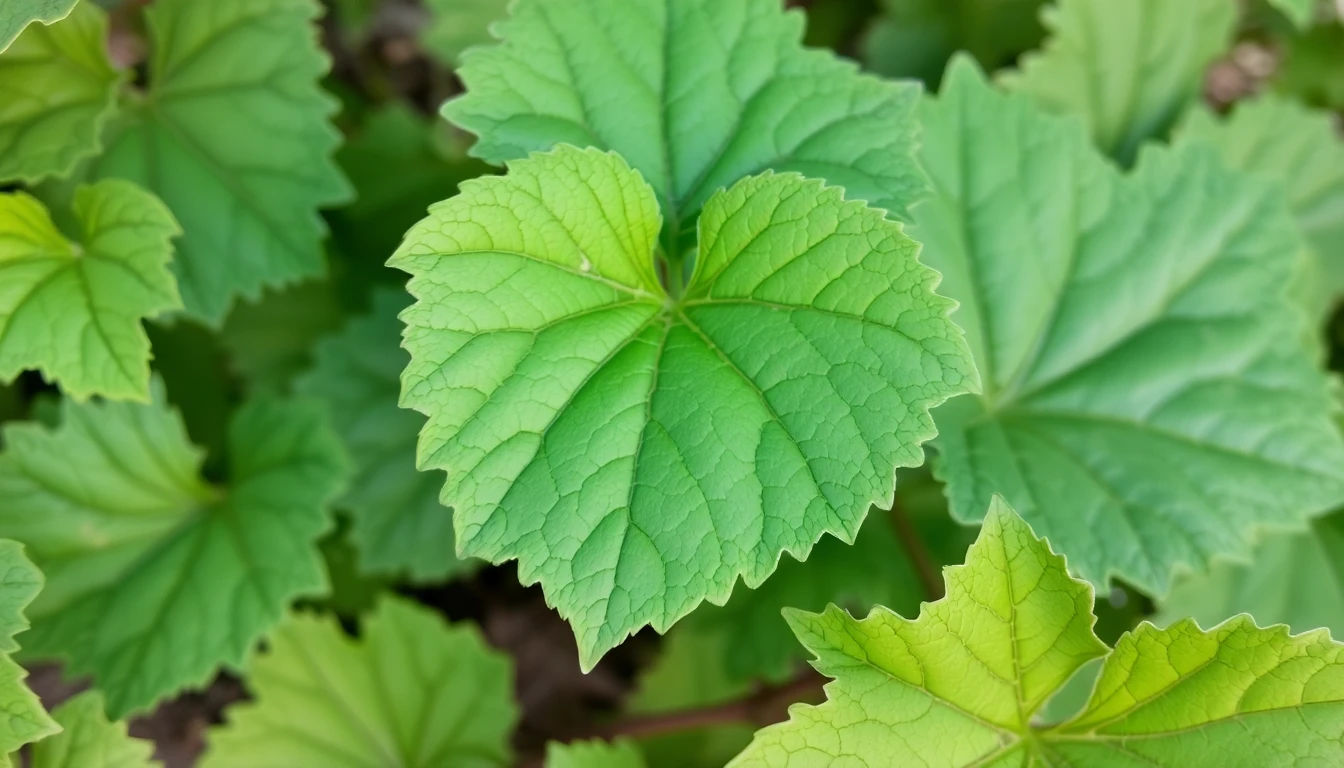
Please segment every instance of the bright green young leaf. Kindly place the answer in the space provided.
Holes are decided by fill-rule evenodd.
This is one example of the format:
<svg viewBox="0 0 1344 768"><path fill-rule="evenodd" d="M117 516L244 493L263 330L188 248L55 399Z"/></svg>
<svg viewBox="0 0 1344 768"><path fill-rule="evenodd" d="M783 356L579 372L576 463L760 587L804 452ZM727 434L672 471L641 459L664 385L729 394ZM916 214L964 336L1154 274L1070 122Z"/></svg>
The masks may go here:
<svg viewBox="0 0 1344 768"><path fill-rule="evenodd" d="M645 768L646 764L641 754L632 742L620 741L612 743L597 741L562 744L553 742L548 745L547 750L545 768Z"/></svg>
<svg viewBox="0 0 1344 768"><path fill-rule="evenodd" d="M793 171L844 187L849 198L864 200L901 218L926 185L914 161L916 88L857 73L856 67L827 51L805 49L800 45L805 19L801 12L782 12L780 0L591 0L517 0L510 18L494 26L504 43L468 54L460 72L468 93L444 106L445 117L481 137L472 153L496 164L564 143L616 151L641 173L658 195L671 243L694 230L694 215L717 190L764 170Z"/></svg>
<svg viewBox="0 0 1344 768"><path fill-rule="evenodd" d="M202 768L294 768L298 766L341 766L345 768L503 768L510 765L508 738L519 715L513 700L512 665L506 656L489 648L472 625L449 626L436 613L399 598L386 598L364 625L359 640L348 637L334 621L301 614L290 618L270 635L267 652L251 662L246 681L256 701L235 706L226 712L227 724L211 731Z"/></svg>
<svg viewBox="0 0 1344 768"><path fill-rule="evenodd" d="M0 53L3 53L28 25L35 23L50 25L67 17L79 0L6 0L0 7Z"/></svg>
<svg viewBox="0 0 1344 768"><path fill-rule="evenodd" d="M402 314L411 362L403 375L402 403L430 417L419 442L420 468L448 471L441 502L454 508L459 554L498 562L517 558L523 583L541 582L549 600L575 628L583 668L645 624L663 632L702 601L726 602L738 575L753 589L770 575L785 550L802 559L825 532L851 542L871 503L891 500L894 467L921 464L921 443L934 435L928 409L976 385L962 333L946 318L952 303L932 293L938 275L918 264L917 245L878 212L817 181L770 173L742 181L708 201L699 222L699 256L688 284L665 292L655 275L654 253L661 222L653 190L617 154L566 147L511 164L509 175L467 182L460 196L435 206L389 263L413 274L409 290L420 301Z"/></svg>
<svg viewBox="0 0 1344 768"><path fill-rule="evenodd" d="M815 667L830 678L825 705L791 707L789 722L764 729L729 768L855 765L992 766L1074 766L1143 767L1328 765L1344 751L1344 648L1322 631L1290 638L1284 626L1260 629L1244 615L1205 633L1189 620L1163 630L1146 623L1123 635L1112 652L1094 635L1091 586L1070 577L1064 561L996 496L965 565L946 569L947 597L926 607L911 621L879 607L861 621L832 606L823 613L790 612L789 619L803 644L816 654ZM1106 655L1096 686L1081 714L1058 726L1033 726L1042 705L1086 662Z"/></svg>
<svg viewBox="0 0 1344 768"><path fill-rule="evenodd" d="M244 406L231 423L228 487L213 487L198 476L202 453L191 445L176 413L164 405L162 388L155 384L152 405L66 403L60 427L50 430L38 424L11 424L5 430L0 469L0 534L23 542L46 574L48 584L29 612L35 624L25 640L25 655L65 659L71 676L92 675L114 719L144 709L180 689L202 685L222 666L238 666L257 638L281 618L292 597L323 592L326 580L314 541L331 525L326 505L339 489L344 467L338 444L317 404L263 400Z"/></svg>
<svg viewBox="0 0 1344 768"><path fill-rule="evenodd" d="M410 301L403 290L376 292L372 315L352 321L344 332L317 345L315 368L296 383L297 391L322 399L328 406L337 429L344 439L355 470L343 506L353 514L352 540L359 550L362 568L374 573L407 573L417 581L440 580L472 568L471 561L458 559L455 553L452 512L437 501L444 480L438 473L416 472L416 439L426 420L418 413L398 408L401 373L411 359L400 346L401 324L396 316Z"/></svg>
<svg viewBox="0 0 1344 768"><path fill-rule="evenodd" d="M1127 165L1134 161L1143 142L1164 135L1190 103L1201 94L1206 67L1230 46L1239 6L1232 0L1060 0L1043 14L1043 20L1052 33L1042 52L1024 57L1020 72L1007 74L1004 84L1028 94L1051 112L1081 115L1097 146Z"/></svg>
<svg viewBox="0 0 1344 768"><path fill-rule="evenodd" d="M151 759L154 749L152 742L129 737L125 722L109 722L104 712L103 696L95 692L86 692L57 707L52 714L63 731L34 744L29 768L156 768L162 764Z"/></svg>
<svg viewBox="0 0 1344 768"><path fill-rule="evenodd" d="M0 194L0 380L11 380L24 369L38 369L78 400L97 393L114 399L148 400L150 347L141 320L182 306L176 284L168 266L173 254L171 239L181 233L171 213L152 195L124 181L105 181L76 190L72 208L81 230L79 242L71 242L57 229L44 205L23 192Z"/></svg>
<svg viewBox="0 0 1344 768"><path fill-rule="evenodd" d="M1147 150L1134 173L1124 176L1091 148L1078 123L1039 113L1025 97L1000 95L964 60L954 66L940 99L926 103L924 161L940 193L918 210L913 237L925 244L924 259L945 276L940 290L962 302L954 317L965 329L984 383L984 395L956 399L936 413L940 471L956 518L974 521L994 493L1000 493L1067 557L1076 573L1100 586L1115 574L1155 596L1165 592L1174 566L1202 567L1214 555L1245 555L1259 528L1301 525L1303 515L1328 510L1344 499L1344 444L1335 428L1327 383L1304 346L1284 342L1304 334L1301 313L1286 296L1300 242L1282 195L1271 186L1223 168L1208 147Z"/></svg>
<svg viewBox="0 0 1344 768"><path fill-rule="evenodd" d="M1216 147L1226 165L1280 185L1287 195L1291 209L1313 257L1308 302L1313 310L1313 318L1320 316L1344 290L1344 144L1330 114L1306 108L1288 99L1271 95L1240 103L1225 121L1202 108L1192 111L1177 134L1182 141L1207 141Z"/></svg>
<svg viewBox="0 0 1344 768"><path fill-rule="evenodd" d="M96 6L85 1L61 22L52 26L33 26L0 55L0 181L34 182L50 175L65 175L72 171L78 161L97 152L101 147L99 134L107 118L114 112L116 92L124 77L113 68L106 53L107 15ZM4 41L3 22L0 22L0 41Z"/></svg>
<svg viewBox="0 0 1344 768"><path fill-rule="evenodd" d="M218 326L236 297L256 297L263 286L276 286L324 272L321 241L326 231L316 209L346 200L349 187L330 158L339 136L327 119L337 104L316 85L330 64L317 45L314 18L322 10L316 0L231 0L227 2L157 0L146 8L151 47L147 92L124 103L123 115L113 123L106 151L85 170L93 178L127 178L152 190L166 202L186 230L174 266L188 312Z"/></svg>
<svg viewBox="0 0 1344 768"><path fill-rule="evenodd" d="M1268 0L1269 4L1280 11L1300 29L1304 29L1310 26L1315 14L1318 0Z"/></svg>
<svg viewBox="0 0 1344 768"><path fill-rule="evenodd" d="M0 767L9 768L13 764L8 756L25 744L41 739L60 730L60 726L47 714L38 698L23 682L28 673L8 656L20 648L13 636L28 629L29 623L23 612L43 588L43 575L25 556L22 545L15 541L0 539L0 654L0 693L0 710L5 714L0 719Z"/></svg>
<svg viewBox="0 0 1344 768"><path fill-rule="evenodd" d="M451 68L460 65L462 53L470 47L485 44L494 41L489 29L492 24L506 17L510 0L427 0L426 4L430 14L430 21L421 34L421 45L431 54Z"/></svg>

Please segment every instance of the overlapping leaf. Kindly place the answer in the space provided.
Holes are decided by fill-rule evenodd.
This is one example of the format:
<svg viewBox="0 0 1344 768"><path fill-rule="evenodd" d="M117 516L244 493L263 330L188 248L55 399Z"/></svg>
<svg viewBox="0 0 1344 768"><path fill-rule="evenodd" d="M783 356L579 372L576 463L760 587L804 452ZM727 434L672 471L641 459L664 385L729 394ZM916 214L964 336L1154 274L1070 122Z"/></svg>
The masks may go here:
<svg viewBox="0 0 1344 768"><path fill-rule="evenodd" d="M954 317L965 329L984 382L984 396L958 398L937 412L939 464L956 517L973 521L994 493L1001 493L1068 558L1078 574L1099 585L1116 575L1153 594L1165 593L1174 565L1202 567L1212 555L1245 555L1259 528L1300 526L1304 515L1332 508L1344 494L1344 447L1334 426L1326 381L1302 346L1284 342L1302 334L1301 314L1285 294L1300 241L1279 190L1224 169L1208 148L1148 151L1133 174L1123 177L1094 151L1074 122L1039 114L1023 97L999 95L964 61L953 67L942 97L926 106L925 163L940 193L918 210L914 237L925 243L924 259L945 276L941 290L962 303Z"/></svg>
<svg viewBox="0 0 1344 768"><path fill-rule="evenodd" d="M4 52L29 24L38 23L45 25L50 25L66 17L75 6L78 0L7 0L0 8L0 53Z"/></svg>
<svg viewBox="0 0 1344 768"><path fill-rule="evenodd" d="M8 656L20 648L13 636L29 628L24 611L43 587L43 576L26 557L20 544L11 540L0 539L0 655L0 710L5 714L0 719L0 767L9 768L13 764L9 756L24 745L56 733L61 728L43 708L38 698L23 682L28 673Z"/></svg>
<svg viewBox="0 0 1344 768"><path fill-rule="evenodd" d="M73 198L73 212L83 233L79 243L65 239L42 204L22 191L0 195L0 380L9 380L25 369L38 369L77 399L97 394L120 399L148 400L150 345L140 321L183 306L168 266L173 254L170 240L180 232L174 218L156 197L124 181L107 181L80 188Z"/></svg>
<svg viewBox="0 0 1344 768"><path fill-rule="evenodd" d="M154 743L129 737L125 722L109 722L104 713L103 696L95 692L87 692L78 696L56 708L51 714L62 729L60 733L42 740L33 746L29 768L158 768L161 764L151 758L154 748Z"/></svg>
<svg viewBox="0 0 1344 768"><path fill-rule="evenodd" d="M185 687L201 685L223 665L236 666L262 633L279 620L292 597L321 591L326 581L314 540L331 525L326 505L338 489L344 471L338 445L319 406L314 403L255 401L237 413L231 426L228 488L210 486L197 475L202 455L189 442L177 414L166 407L157 384L152 405L66 403L60 427L50 430L38 424L13 424L6 427L0 465L0 534L22 541L47 575L47 586L29 611L35 623L25 642L25 653L38 658L65 658L71 675L92 675L113 717L140 710Z"/></svg>
<svg viewBox="0 0 1344 768"><path fill-rule="evenodd" d="M915 261L916 245L877 210L843 200L841 191L791 174L749 178L710 199L699 221L699 256L689 284L666 293L654 273L654 250L661 223L652 189L618 155L564 147L511 165L508 177L469 181L460 196L435 207L389 263L414 274L409 289L420 301L402 314L412 361L403 376L403 404L429 416L419 447L421 468L448 470L441 502L455 508L459 553L499 562L517 558L523 583L541 582L549 600L575 628L584 669L642 625L662 631L702 601L725 602L738 575L755 588L772 572L784 550L803 559L824 532L851 542L871 503L891 499L894 467L922 463L921 443L933 435L927 409L976 384L961 332L946 318L951 304L931 292L938 276Z"/></svg>
<svg viewBox="0 0 1344 768"><path fill-rule="evenodd" d="M501 768L510 765L508 737L517 718L510 661L487 646L471 626L449 626L435 613L400 599L386 598L365 624L359 641L346 636L334 621L303 615L292 616L270 636L268 652L253 661L246 680L256 700L227 711L227 724L212 730L202 768L291 768L299 766L341 765L350 768L427 768L438 765L459 768Z"/></svg>

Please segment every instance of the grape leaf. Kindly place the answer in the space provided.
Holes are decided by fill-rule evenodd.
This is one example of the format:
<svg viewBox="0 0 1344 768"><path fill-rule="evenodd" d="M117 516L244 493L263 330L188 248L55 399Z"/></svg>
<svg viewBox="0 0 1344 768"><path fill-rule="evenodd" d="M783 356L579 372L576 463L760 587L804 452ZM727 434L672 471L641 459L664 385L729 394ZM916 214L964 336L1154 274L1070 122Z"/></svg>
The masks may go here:
<svg viewBox="0 0 1344 768"><path fill-rule="evenodd" d="M70 242L56 227L44 205L23 192L0 194L0 353L0 380L11 380L23 369L35 368L80 400L92 394L143 401L148 400L150 345L140 321L183 306L168 264L172 257L171 239L181 232L171 214L156 197L123 181L104 181L75 191L72 209L82 231L81 242Z"/></svg>
<svg viewBox="0 0 1344 768"><path fill-rule="evenodd" d="M554 742L547 745L546 768L645 768L646 764L641 754L633 743L624 740L611 743L597 741L562 744Z"/></svg>
<svg viewBox="0 0 1344 768"><path fill-rule="evenodd" d="M232 479L227 489L209 485L197 475L203 454L191 445L176 413L164 405L162 387L155 383L152 405L65 403L62 426L51 430L37 424L11 424L3 432L7 449L0 457L0 496L10 501L0 509L0 533L24 542L47 576L47 586L29 611L36 625L25 641L25 654L38 658L66 658L70 675L92 675L115 719L146 708L173 692L205 683L222 665L238 666L256 639L279 619L292 597L323 592L326 580L314 542L331 524L326 505L338 489L344 471L338 445L317 404L258 399L239 411L231 425L229 461Z"/></svg>
<svg viewBox="0 0 1344 768"><path fill-rule="evenodd" d="M1299 29L1307 29L1315 16L1317 0L1268 0L1269 4L1280 11Z"/></svg>
<svg viewBox="0 0 1344 768"><path fill-rule="evenodd" d="M6 0L0 11L0 53L4 52L28 25L36 22L45 25L50 25L67 17L79 0Z"/></svg>
<svg viewBox="0 0 1344 768"><path fill-rule="evenodd" d="M496 39L490 34L490 26L507 15L508 0L427 0L426 5L430 13L430 22L424 27L421 37L422 47L449 67L459 66L463 52L471 47L491 42Z"/></svg>
<svg viewBox="0 0 1344 768"><path fill-rule="evenodd" d="M772 572L784 550L802 559L825 532L851 542L871 503L891 499L894 467L922 463L921 443L934 434L926 410L976 385L962 334L946 317L952 304L931 292L938 276L916 262L917 245L875 210L842 198L841 190L790 174L748 178L710 199L700 219L700 256L688 284L669 297L654 274L654 247L661 223L652 189L616 154L565 147L512 164L508 176L467 181L460 196L435 206L389 263L414 275L408 287L419 302L402 314L411 362L403 375L402 403L429 416L418 447L420 468L448 470L441 501L454 509L459 554L499 562L517 558L523 583L541 582L549 600L576 630L583 670L642 625L663 631L705 599L722 605L739 575L754 589Z"/></svg>
<svg viewBox="0 0 1344 768"><path fill-rule="evenodd" d="M941 194L921 207L912 236L926 244L925 259L945 276L942 290L962 303L954 316L965 329L984 381L984 396L958 398L937 412L939 471L946 480L954 516L973 521L994 492L1000 493L1068 557L1077 574L1100 586L1113 574L1156 596L1166 592L1174 565L1203 566L1212 555L1244 555L1260 527L1302 525L1302 516L1331 508L1344 497L1344 446L1334 426L1327 383L1304 346L1283 343L1304 333L1299 311L1287 300L1287 284L1300 243L1280 192L1223 168L1208 147L1146 150L1133 174L1122 175L1091 148L1076 122L1041 114L1023 97L997 94L964 58L951 69L942 97L926 104L925 164Z"/></svg>
<svg viewBox="0 0 1344 768"><path fill-rule="evenodd" d="M0 539L0 650L0 699L4 715L0 720L0 766L8 768L13 764L8 756L25 744L36 741L59 731L60 727L44 710L38 698L23 682L28 673L8 655L20 648L13 636L30 628L23 612L43 587L43 576L24 554L23 547L15 541Z"/></svg>
<svg viewBox="0 0 1344 768"><path fill-rule="evenodd" d="M316 209L348 199L348 185L331 158L339 135L327 119L337 104L316 85L330 66L317 44L313 19L321 10L315 0L237 0L226 3L202 3L195 0L157 0L145 10L153 52L149 65L149 87L142 97L125 100L122 117L113 122L106 151L85 170L94 178L122 178L137 182L162 197L186 229L174 267L188 312L217 326L237 296L255 298L263 286L275 286L323 273L321 241L326 231Z"/></svg>
<svg viewBox="0 0 1344 768"><path fill-rule="evenodd" d="M82 3L58 25L32 27L0 55L0 177L0 181L35 182L49 175L70 174L79 160L91 156L102 148L99 134L106 120L114 113L116 92L125 77L112 67L106 52L107 15L91 3ZM0 22L0 41L4 41L3 22Z"/></svg>
<svg viewBox="0 0 1344 768"><path fill-rule="evenodd" d="M1178 131L1178 141L1207 141L1214 145L1227 166L1279 184L1286 193L1292 211L1315 262L1307 302L1314 318L1322 315L1344 290L1344 149L1330 114L1312 110L1282 97L1270 95L1238 103L1230 117L1223 121L1205 109L1192 110Z"/></svg>
<svg viewBox="0 0 1344 768"><path fill-rule="evenodd" d="M1070 577L1064 561L996 496L965 565L946 569L947 598L925 606L916 620L908 620L880 607L859 621L833 606L819 614L791 611L788 617L803 644L816 654L815 667L834 681L826 686L828 702L819 706L794 705L789 722L763 729L729 767L859 765L994 766L1059 765L1152 766L1229 765L1324 765L1344 747L1344 647L1322 632L1290 637L1284 626L1260 629L1245 615L1205 632L1188 620L1163 630L1146 623L1121 637L1112 651L1094 635L1091 586ZM1106 656L1097 682L1083 711L1059 726L1033 727L1033 720L1046 700L1089 660Z"/></svg>
<svg viewBox="0 0 1344 768"><path fill-rule="evenodd" d="M52 714L63 731L33 745L30 768L156 768L162 764L151 759L155 747L152 742L129 737L125 722L109 722L104 713L103 695L95 692L86 692L57 707Z"/></svg>
<svg viewBox="0 0 1344 768"><path fill-rule="evenodd" d="M364 625L359 641L347 637L333 620L295 614L271 634L268 652L252 661L246 680L256 700L227 710L227 724L211 730L202 768L291 768L295 766L341 765L351 768L414 768L427 767L482 768L510 766L508 738L519 713L512 699L512 668L508 657L489 648L471 625L448 626L436 613L399 598L386 598Z"/></svg>
<svg viewBox="0 0 1344 768"><path fill-rule="evenodd" d="M693 229L694 215L716 190L763 170L794 171L844 187L849 198L864 200L901 218L926 185L913 159L918 88L859 74L855 66L827 52L800 47L805 19L801 12L782 12L779 0L583 0L518 0L509 19L494 25L504 43L468 53L459 74L467 85L467 93L443 106L445 117L481 137L472 153L496 165L565 143L615 150L640 172L659 195L670 245Z"/></svg>
<svg viewBox="0 0 1344 768"><path fill-rule="evenodd" d="M472 569L473 561L456 558L451 510L439 504L438 493L443 481L437 473L416 472L416 437L426 421L420 414L397 408L401 372L410 359L399 343L401 325L396 316L410 301L403 290L376 292L372 314L352 321L342 333L318 344L316 366L295 384L298 391L325 401L354 464L353 478L342 505L354 515L351 535L365 570L374 573L407 573L416 581L440 580Z"/></svg>
<svg viewBox="0 0 1344 768"><path fill-rule="evenodd" d="M1045 11L1042 19L1052 34L1042 52L1023 57L1019 72L1005 73L1004 84L1029 95L1051 112L1081 115L1098 147L1127 165L1135 160L1142 142L1165 135L1185 108L1200 95L1206 67L1229 47L1237 18L1237 3L1226 0L1133 0L1125 3L1112 0L1062 0Z"/></svg>

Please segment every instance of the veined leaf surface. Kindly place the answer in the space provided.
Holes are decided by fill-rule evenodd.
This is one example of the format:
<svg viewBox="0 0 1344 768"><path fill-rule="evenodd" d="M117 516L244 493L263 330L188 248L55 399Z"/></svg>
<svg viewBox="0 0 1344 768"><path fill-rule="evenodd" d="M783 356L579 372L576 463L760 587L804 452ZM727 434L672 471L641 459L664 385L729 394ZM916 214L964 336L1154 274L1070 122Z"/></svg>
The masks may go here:
<svg viewBox="0 0 1344 768"><path fill-rule="evenodd" d="M78 0L6 0L0 11L0 53L4 52L27 26L34 23L49 25L61 20L71 13Z"/></svg>

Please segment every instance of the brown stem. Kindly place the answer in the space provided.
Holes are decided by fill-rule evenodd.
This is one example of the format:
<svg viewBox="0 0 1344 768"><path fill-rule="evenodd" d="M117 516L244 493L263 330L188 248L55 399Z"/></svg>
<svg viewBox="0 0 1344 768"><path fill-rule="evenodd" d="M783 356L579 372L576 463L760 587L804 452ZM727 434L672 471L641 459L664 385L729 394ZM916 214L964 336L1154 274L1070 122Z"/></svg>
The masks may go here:
<svg viewBox="0 0 1344 768"><path fill-rule="evenodd" d="M941 573L924 542L900 502L899 498L895 498L891 507L890 514L896 533L913 564L924 589L928 601L937 601L945 595L945 588Z"/></svg>

